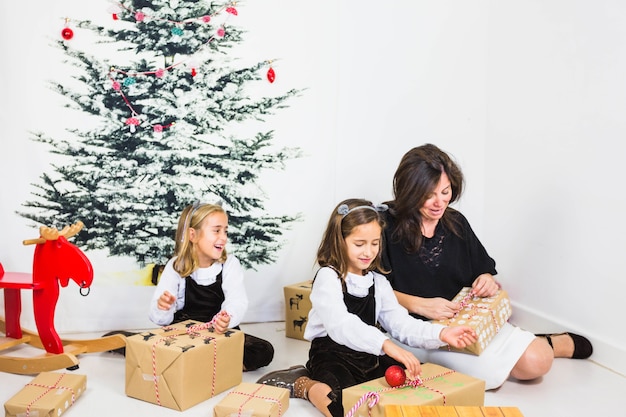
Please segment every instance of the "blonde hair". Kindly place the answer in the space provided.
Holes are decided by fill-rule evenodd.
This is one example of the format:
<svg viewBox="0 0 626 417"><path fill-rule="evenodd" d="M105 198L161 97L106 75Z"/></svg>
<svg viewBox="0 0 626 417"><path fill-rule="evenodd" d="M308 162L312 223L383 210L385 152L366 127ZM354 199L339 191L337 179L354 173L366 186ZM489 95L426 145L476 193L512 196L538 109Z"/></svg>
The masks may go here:
<svg viewBox="0 0 626 417"><path fill-rule="evenodd" d="M195 203L186 207L181 214L179 220L176 234L175 255L175 259L173 265L174 270L183 277L187 277L199 267L199 261L193 242L189 241L189 229L192 228L199 232L203 223L207 217L215 213L222 213L227 214L221 205L210 204ZM218 261L223 264L227 258L227 253L225 249Z"/></svg>

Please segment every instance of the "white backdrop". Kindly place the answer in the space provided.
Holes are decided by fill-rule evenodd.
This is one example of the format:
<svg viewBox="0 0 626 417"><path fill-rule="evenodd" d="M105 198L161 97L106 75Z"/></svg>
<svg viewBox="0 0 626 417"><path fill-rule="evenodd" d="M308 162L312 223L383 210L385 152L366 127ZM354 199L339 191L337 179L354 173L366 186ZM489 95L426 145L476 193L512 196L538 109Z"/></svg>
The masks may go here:
<svg viewBox="0 0 626 417"><path fill-rule="evenodd" d="M568 329L591 336L596 345L596 360L626 374L626 337L618 320L624 288L625 204L620 187L624 174L626 28L622 23L626 4L610 0L449 1L397 1L388 6L370 0L298 2L283 0L239 1L237 23L249 32L239 51L246 60L277 58L275 88L307 88L306 92L270 120L278 144L301 147L306 157L290 162L285 171L266 173L262 185L269 197L268 211L305 214L286 234L287 242L276 263L246 273L251 304L246 321L271 321L283 319L282 286L311 278L315 252L330 211L340 199L363 196L377 202L390 198L392 176L399 159L409 148L430 141L455 155L467 176L466 192L457 207L465 213L492 256L515 305L514 319L534 331ZM37 236L38 231L14 213L33 191L31 184L47 169L51 158L47 151L29 139L28 130L59 130L82 122L64 114L59 100L44 84L68 72L46 38L58 37L66 18L101 20L108 18L109 1L54 0L33 6L27 2L3 2L0 6L0 123L4 145L0 155L0 217L4 234L0 242L0 261L8 271L31 271L32 247L21 246L21 240ZM110 259L100 253L88 253L97 274L91 295L83 299L73 284L62 292L57 311L57 329L63 332L148 327L147 310L152 288L125 283L124 272L138 269L130 259ZM24 325L33 328L27 295L24 299Z"/></svg>

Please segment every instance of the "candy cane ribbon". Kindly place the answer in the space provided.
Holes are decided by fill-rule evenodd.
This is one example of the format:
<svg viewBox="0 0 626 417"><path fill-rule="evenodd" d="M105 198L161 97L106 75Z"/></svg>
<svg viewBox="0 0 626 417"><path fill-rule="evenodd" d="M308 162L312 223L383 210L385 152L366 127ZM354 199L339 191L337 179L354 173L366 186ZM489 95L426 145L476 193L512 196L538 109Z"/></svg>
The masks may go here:
<svg viewBox="0 0 626 417"><path fill-rule="evenodd" d="M179 334L175 334L159 338L152 344L152 364L153 378L155 389L155 395L157 404L161 406L159 390L159 376L157 373L156 349L158 344L169 339L179 336ZM220 312L208 322L190 326L186 329L186 333L190 335L198 335L200 331L214 327L215 322L217 321L218 315L229 314L225 312ZM210 340L213 344L214 349L213 362L213 374L211 392L211 396L214 396L215 390L216 373L217 363L217 344L216 340ZM175 328L170 326L165 326L161 328L166 331L176 330ZM206 336L202 338L207 341L210 337Z"/></svg>
<svg viewBox="0 0 626 417"><path fill-rule="evenodd" d="M239 406L237 416L240 417L244 407L247 402L254 398L262 399L263 400L273 402L278 404L278 417L282 416L282 403L277 399L267 396L255 395L258 391L265 387L263 384L251 393L240 392L238 391L232 391L227 395L234 394L243 395L249 397Z"/></svg>
<svg viewBox="0 0 626 417"><path fill-rule="evenodd" d="M357 411L365 402L369 400L368 405L368 415L371 415L371 409L379 402L381 393L389 392L400 388L409 387L416 389L422 387L441 395L443 400L443 405L446 405L446 396L442 391L426 386L424 382L436 379L455 372L454 370L451 370L423 379L419 377L413 380L411 380L402 385L395 387L385 388L375 391L366 392L349 411L344 417L354 417Z"/></svg>
<svg viewBox="0 0 626 417"><path fill-rule="evenodd" d="M350 410L344 417L353 417L358 409L366 402L368 406L368 415L371 415L371 409L380 401L380 396L379 392L387 391L385 390L378 391L371 391L364 394Z"/></svg>
<svg viewBox="0 0 626 417"><path fill-rule="evenodd" d="M478 312L478 310L488 311L490 314L497 333L500 329L500 326L497 320L495 311L491 308L486 306L483 304L473 304L469 302L475 297L473 291L469 291L463 298L460 302L461 307L459 311L455 313L453 317L448 320L449 325L458 315L462 310L469 306L473 313L468 318L470 321ZM451 348L452 347L448 346L447 348L450 352Z"/></svg>
<svg viewBox="0 0 626 417"><path fill-rule="evenodd" d="M46 390L27 405L26 410L26 417L30 417L30 410L34 403L35 403L45 396L47 393L54 389L61 390L67 390L71 391L72 396L71 397L71 406L75 401L76 396L73 388L69 387L58 386L58 384L65 375L66 374L60 374L59 378L55 381L53 385L47 385L32 383L26 384L26 386L33 386L41 388L45 388Z"/></svg>

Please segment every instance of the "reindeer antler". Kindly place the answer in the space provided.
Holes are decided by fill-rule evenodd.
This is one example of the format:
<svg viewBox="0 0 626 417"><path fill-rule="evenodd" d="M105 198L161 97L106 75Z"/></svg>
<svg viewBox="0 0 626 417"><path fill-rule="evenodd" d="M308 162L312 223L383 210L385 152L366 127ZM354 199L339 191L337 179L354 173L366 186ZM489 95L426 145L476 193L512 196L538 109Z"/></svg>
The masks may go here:
<svg viewBox="0 0 626 417"><path fill-rule="evenodd" d="M45 243L48 240L57 240L59 236L63 236L67 239L75 235L82 229L84 225L82 221L78 220L76 223L70 226L66 226L60 231L56 228L49 227L45 226L40 226L40 233L41 237L36 239L23 240L23 244L25 245Z"/></svg>

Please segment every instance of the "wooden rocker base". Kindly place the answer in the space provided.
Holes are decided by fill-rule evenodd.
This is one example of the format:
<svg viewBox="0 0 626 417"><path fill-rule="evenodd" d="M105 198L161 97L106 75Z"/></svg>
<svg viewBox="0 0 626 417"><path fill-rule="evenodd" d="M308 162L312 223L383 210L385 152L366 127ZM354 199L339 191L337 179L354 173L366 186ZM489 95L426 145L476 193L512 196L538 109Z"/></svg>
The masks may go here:
<svg viewBox="0 0 626 417"><path fill-rule="evenodd" d="M103 352L125 347L125 337L119 334L115 334L110 336L94 339L76 340L62 339L64 352L59 354L46 353L29 357L21 357L5 355L0 355L0 372L4 372L27 375L62 369L75 370L79 365L78 355L85 353ZM42 341L37 334L22 328L23 337L19 339L0 337L0 352L23 344L27 344L35 348L44 349ZM0 318L0 332L7 334L4 319Z"/></svg>

